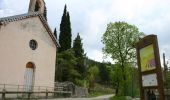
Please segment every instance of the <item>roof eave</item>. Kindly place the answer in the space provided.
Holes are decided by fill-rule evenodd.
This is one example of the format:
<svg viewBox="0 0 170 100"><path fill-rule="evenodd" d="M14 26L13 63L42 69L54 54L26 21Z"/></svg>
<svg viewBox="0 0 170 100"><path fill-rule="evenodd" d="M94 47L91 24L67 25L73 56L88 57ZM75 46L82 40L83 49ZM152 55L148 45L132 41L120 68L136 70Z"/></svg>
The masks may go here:
<svg viewBox="0 0 170 100"><path fill-rule="evenodd" d="M19 15L6 17L2 18L0 18L0 25L1 25L5 24L9 22L13 22L16 21L21 20L32 17L37 17L37 15L40 19L42 23L46 29L51 38L56 46L56 47L60 47L60 45L58 41L55 37L48 24L44 17L41 13L37 12L32 12L34 13L28 13Z"/></svg>
<svg viewBox="0 0 170 100"><path fill-rule="evenodd" d="M60 45L58 41L55 37L52 31L47 22L43 16L44 15L40 14L38 15L44 26L52 39L57 47L60 47Z"/></svg>

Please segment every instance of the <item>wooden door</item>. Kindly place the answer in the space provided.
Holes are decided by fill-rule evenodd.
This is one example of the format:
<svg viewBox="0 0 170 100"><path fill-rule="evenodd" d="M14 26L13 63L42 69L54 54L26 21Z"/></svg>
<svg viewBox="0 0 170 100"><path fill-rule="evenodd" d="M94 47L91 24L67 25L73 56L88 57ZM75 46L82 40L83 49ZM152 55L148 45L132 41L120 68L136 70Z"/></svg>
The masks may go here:
<svg viewBox="0 0 170 100"><path fill-rule="evenodd" d="M34 81L34 77L35 73L34 75L35 69L33 68L35 68L33 63L29 62L30 63L27 63L25 72L24 81L24 91L33 91Z"/></svg>

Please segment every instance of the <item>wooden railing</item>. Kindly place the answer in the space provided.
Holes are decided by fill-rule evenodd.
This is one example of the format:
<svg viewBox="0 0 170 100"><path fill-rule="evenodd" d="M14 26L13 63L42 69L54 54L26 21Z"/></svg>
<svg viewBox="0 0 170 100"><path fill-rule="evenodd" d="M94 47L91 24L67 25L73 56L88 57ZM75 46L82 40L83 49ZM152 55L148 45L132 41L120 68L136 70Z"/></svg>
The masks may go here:
<svg viewBox="0 0 170 100"><path fill-rule="evenodd" d="M5 100L7 98L11 98L24 99L28 99L28 100L32 98L54 98L59 95L70 96L72 95L72 91L67 88L67 85L63 86L62 85L54 87L41 86L37 86L31 87L34 89L31 91L26 91L25 88L27 86L21 85L5 84L0 84L0 93L1 97L0 98L3 100Z"/></svg>

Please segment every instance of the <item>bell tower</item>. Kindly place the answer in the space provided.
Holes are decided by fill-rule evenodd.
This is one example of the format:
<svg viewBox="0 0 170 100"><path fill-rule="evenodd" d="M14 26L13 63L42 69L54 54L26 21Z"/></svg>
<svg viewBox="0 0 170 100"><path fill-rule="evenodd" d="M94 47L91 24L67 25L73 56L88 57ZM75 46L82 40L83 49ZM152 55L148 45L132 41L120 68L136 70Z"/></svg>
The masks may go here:
<svg viewBox="0 0 170 100"><path fill-rule="evenodd" d="M39 12L40 13L44 13L44 9L45 5L44 0L30 0L29 6L28 13Z"/></svg>

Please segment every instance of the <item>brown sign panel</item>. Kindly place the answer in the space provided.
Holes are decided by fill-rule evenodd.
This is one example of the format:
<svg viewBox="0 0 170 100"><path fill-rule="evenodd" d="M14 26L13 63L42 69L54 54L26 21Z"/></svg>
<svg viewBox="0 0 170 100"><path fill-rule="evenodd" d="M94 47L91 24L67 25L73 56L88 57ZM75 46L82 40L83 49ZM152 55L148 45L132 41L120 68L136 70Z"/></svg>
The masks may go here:
<svg viewBox="0 0 170 100"><path fill-rule="evenodd" d="M164 96L163 81L161 67L159 53L157 38L157 36L155 35L149 35L143 38L138 42L136 46L137 54L137 59L139 71L140 81L140 86L141 100L147 100L144 97L144 90L147 89L157 89L159 93L160 100L164 100Z"/></svg>

